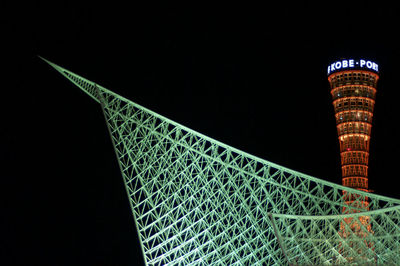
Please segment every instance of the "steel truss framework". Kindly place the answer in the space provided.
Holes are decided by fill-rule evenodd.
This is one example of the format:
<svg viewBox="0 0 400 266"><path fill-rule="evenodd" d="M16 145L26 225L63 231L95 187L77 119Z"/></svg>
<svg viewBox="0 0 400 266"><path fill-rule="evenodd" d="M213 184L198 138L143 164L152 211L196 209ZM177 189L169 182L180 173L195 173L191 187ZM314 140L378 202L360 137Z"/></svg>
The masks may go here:
<svg viewBox="0 0 400 266"><path fill-rule="evenodd" d="M394 264L400 262L400 200L390 198L352 189L303 174L264 160L229 146L190 129L141 106L107 89L50 62L47 62L101 105L109 130L135 220L145 261L149 265L173 264L184 265L220 265L345 264L349 263L374 264ZM351 219L360 226L356 229L346 228L347 236L340 234L340 226L347 226L343 219ZM369 219L372 230L365 229L362 222ZM349 197L355 200L351 206L344 202ZM368 212L363 204L368 199ZM342 213L344 207L349 211Z"/></svg>

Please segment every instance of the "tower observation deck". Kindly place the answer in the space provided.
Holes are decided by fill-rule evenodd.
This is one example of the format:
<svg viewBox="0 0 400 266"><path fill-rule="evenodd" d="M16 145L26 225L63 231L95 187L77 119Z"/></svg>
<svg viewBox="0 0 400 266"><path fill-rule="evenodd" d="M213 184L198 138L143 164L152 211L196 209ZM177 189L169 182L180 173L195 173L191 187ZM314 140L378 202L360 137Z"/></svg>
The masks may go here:
<svg viewBox="0 0 400 266"><path fill-rule="evenodd" d="M225 144L193 130L152 111L66 69L44 60L99 104L107 125L130 205L143 256L145 265L334 265L351 263L389 265L396 265L400 260L400 200L369 193L365 182L347 187L310 176L267 161ZM372 118L372 109L354 109L355 118L359 111L367 120ZM357 152L355 156L367 155L367 149L343 144ZM363 79L376 77L374 72L366 70L359 78ZM366 94L372 83L357 84ZM372 97L352 96L370 104ZM362 136L354 141L365 141L366 133L347 133ZM342 82L333 73L330 77L335 84ZM353 164L365 166L365 162L360 159ZM352 78L357 79L358 72L352 72ZM364 219L368 220L368 228L364 226ZM353 109L346 114L351 116Z"/></svg>

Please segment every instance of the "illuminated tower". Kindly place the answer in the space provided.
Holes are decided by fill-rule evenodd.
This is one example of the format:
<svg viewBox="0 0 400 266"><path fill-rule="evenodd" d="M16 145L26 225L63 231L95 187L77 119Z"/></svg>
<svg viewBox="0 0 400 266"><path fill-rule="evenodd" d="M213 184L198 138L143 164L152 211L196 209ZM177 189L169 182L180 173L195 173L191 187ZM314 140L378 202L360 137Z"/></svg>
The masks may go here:
<svg viewBox="0 0 400 266"><path fill-rule="evenodd" d="M339 140L342 170L342 185L353 188L360 190L368 191L368 166L369 148L371 132L373 112L378 78L378 65L372 61L350 59L338 61L332 64L328 68L328 79L330 83Z"/></svg>
<svg viewBox="0 0 400 266"><path fill-rule="evenodd" d="M368 167L369 149L373 114L378 77L378 65L372 61L348 59L335 62L328 66L328 79L330 83L334 109L340 146L341 163L342 173L342 185L356 189L368 192ZM356 221L351 218L345 218L341 224L339 233L346 239L353 234L360 238L365 239L373 233L369 216L360 216ZM341 213L346 214L369 210L368 198L364 197L362 201L355 201L354 195L350 197L345 190L344 193L345 206ZM366 241L365 245L373 248L373 242ZM350 244L355 250L361 250L361 248Z"/></svg>

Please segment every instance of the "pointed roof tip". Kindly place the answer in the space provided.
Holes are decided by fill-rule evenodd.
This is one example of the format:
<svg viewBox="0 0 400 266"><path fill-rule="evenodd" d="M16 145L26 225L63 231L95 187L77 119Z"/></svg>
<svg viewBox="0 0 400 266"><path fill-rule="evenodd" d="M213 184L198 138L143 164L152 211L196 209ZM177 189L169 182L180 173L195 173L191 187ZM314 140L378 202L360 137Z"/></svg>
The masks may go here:
<svg viewBox="0 0 400 266"><path fill-rule="evenodd" d="M42 60L48 63L50 63L48 60L39 55L36 56L38 57Z"/></svg>
<svg viewBox="0 0 400 266"><path fill-rule="evenodd" d="M44 61L56 70L62 74L65 75L65 73L62 73L66 70L64 68L44 58L39 55L37 55L40 59Z"/></svg>
<svg viewBox="0 0 400 266"><path fill-rule="evenodd" d="M91 97L96 101L100 103L99 99L97 97L97 93L96 91L100 88L94 82L86 79L50 61L44 58L39 55L37 55L39 58L47 63L60 73L79 88ZM100 89L104 91L108 91L107 89L100 86L101 87ZM92 88L93 84L95 89Z"/></svg>
<svg viewBox="0 0 400 266"><path fill-rule="evenodd" d="M46 59L39 55L37 55L40 59L44 61L50 65L55 68L59 66L55 64Z"/></svg>

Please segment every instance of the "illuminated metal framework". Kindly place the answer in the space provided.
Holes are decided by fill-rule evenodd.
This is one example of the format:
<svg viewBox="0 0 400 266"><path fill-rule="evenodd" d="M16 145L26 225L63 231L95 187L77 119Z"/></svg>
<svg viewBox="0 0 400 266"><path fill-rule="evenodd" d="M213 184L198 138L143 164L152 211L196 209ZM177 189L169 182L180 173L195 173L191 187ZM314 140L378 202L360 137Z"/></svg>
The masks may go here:
<svg viewBox="0 0 400 266"><path fill-rule="evenodd" d="M374 108L377 83L379 78L378 74L371 70L355 69L345 69L329 74L328 79L331 86L331 90L339 140L342 170L342 185L364 191L368 191L368 164L370 139L371 133L373 112ZM344 219L339 232L343 237L347 237L350 233L348 228L360 238L366 238L374 233L368 216L360 216L357 222L351 218ZM368 199L366 196L360 207L365 211L369 211ZM349 196L344 200L350 206L354 205L354 199ZM351 208L343 207L343 214L355 212ZM365 243L373 249L375 243L369 242ZM360 230L359 224L362 224L366 231ZM352 246L355 248L356 244Z"/></svg>
<svg viewBox="0 0 400 266"><path fill-rule="evenodd" d="M286 168L256 157L222 143L168 119L61 67L46 61L101 105L120 167L139 236L145 262L149 265L175 264L180 265L238 265L333 264L347 263L350 257L352 262L393 263L400 261L400 201L331 183ZM350 230L346 237L338 233L340 226L347 226L343 219L353 218L362 232L370 232L360 221L359 217L367 217L374 233L361 238ZM353 205L347 205L342 191L353 198ZM369 212L360 207L367 196L369 200ZM343 207L352 209L354 213L342 214ZM375 245L373 249L366 241Z"/></svg>
<svg viewBox="0 0 400 266"><path fill-rule="evenodd" d="M368 165L369 149L373 114L377 83L379 76L374 72L362 70L347 70L331 74L328 78L331 85L331 91L335 113L338 134L339 138L342 169L342 185L354 188L361 190L368 191Z"/></svg>

